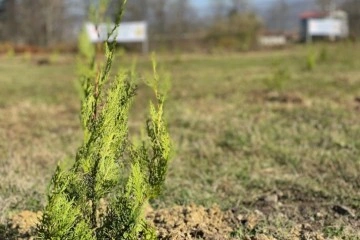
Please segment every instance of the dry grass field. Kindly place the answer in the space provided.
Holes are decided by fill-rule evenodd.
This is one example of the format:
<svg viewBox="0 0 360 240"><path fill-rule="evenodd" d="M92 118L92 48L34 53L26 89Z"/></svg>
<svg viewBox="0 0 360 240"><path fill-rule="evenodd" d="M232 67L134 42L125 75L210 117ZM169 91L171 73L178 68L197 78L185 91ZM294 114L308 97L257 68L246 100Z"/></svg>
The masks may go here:
<svg viewBox="0 0 360 240"><path fill-rule="evenodd" d="M150 204L156 209L193 204L208 207L218 205L220 209L229 211L240 221L232 231L231 236L236 239L261 239L255 236L268 236L264 239L360 239L360 45L351 43L333 45L296 46L285 50L239 53L158 55L160 65L171 75L172 85L167 105L167 118L175 149L163 195ZM23 210L39 211L46 200L46 191L49 181L57 163L70 164L81 141L81 132L79 120L79 99L76 82L76 57L68 55L55 58L48 63L39 65L40 56L0 56L0 217L1 229L6 229L6 218ZM151 65L148 58L138 56L139 88L130 123L135 138L144 124L149 94L143 80L151 75ZM132 64L133 56L125 56L116 63L119 67ZM255 213L257 220L255 226L249 226L250 219L242 220L251 213Z"/></svg>

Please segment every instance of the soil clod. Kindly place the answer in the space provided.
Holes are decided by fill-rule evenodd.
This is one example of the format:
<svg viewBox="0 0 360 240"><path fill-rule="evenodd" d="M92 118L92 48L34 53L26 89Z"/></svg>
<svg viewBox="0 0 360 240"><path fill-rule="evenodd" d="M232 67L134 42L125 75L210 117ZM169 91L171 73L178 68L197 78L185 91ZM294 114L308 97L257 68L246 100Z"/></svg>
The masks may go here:
<svg viewBox="0 0 360 240"><path fill-rule="evenodd" d="M355 212L354 214L353 210L348 207L340 205L334 205L332 209L337 213L341 215L347 215L353 217L355 217Z"/></svg>

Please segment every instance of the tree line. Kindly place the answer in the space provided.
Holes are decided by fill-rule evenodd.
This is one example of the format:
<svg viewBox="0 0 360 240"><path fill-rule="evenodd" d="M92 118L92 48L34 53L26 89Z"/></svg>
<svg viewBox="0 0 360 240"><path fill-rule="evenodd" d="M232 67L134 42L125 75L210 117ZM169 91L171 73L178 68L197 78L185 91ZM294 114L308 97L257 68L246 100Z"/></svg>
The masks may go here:
<svg viewBox="0 0 360 240"><path fill-rule="evenodd" d="M217 45L228 47L238 46L242 48L248 48L253 44L257 35L266 23L262 22L259 17L251 7L249 0L209 0L209 7L201 12L192 5L190 0L129 0L124 21L131 21L146 20L149 25L149 37L156 42L166 42L179 41L199 38L212 46ZM50 46L63 43L67 44L75 42L79 31L85 18L90 1L106 1L103 0L0 0L0 41L12 42L18 44L26 44L42 46ZM350 27L353 35L360 35L360 0L314 0L322 10L328 10L335 5L348 12ZM264 20L280 30L285 30L286 18L290 6L287 0L276 0L267 10L268 17ZM118 1L107 0L110 6L107 12L110 19L113 15L112 9L116 9L115 5Z"/></svg>

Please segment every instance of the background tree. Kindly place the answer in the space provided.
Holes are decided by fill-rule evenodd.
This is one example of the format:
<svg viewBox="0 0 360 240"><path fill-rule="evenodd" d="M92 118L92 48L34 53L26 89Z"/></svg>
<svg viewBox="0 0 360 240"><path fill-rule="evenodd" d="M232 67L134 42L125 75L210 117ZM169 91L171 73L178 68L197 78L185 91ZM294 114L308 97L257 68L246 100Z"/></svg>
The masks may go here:
<svg viewBox="0 0 360 240"><path fill-rule="evenodd" d="M243 12L247 12L249 9L249 2L246 0L231 0L231 5L229 14L231 12L236 13Z"/></svg>
<svg viewBox="0 0 360 240"><path fill-rule="evenodd" d="M147 20L148 0L130 0L132 1L128 1L125 15L124 16L124 21L138 21Z"/></svg>
<svg viewBox="0 0 360 240"><path fill-rule="evenodd" d="M360 35L360 1L358 0L345 0L345 1L342 5L342 9L344 9L348 14L349 18L349 22L350 32L352 36L356 36L359 37Z"/></svg>
<svg viewBox="0 0 360 240"><path fill-rule="evenodd" d="M325 12L333 10L335 2L332 0L316 0L317 5L319 6L321 10Z"/></svg>
<svg viewBox="0 0 360 240"><path fill-rule="evenodd" d="M221 19L217 21L210 27L207 38L210 47L221 48L225 49L246 50L256 46L259 33L262 27L261 23L257 16L253 12L241 13L243 14L235 13L231 13L231 15L226 18Z"/></svg>
<svg viewBox="0 0 360 240"><path fill-rule="evenodd" d="M62 42L66 40L65 31L67 27L68 20L66 13L66 1L62 0L39 0L35 1L31 0L24 0L20 1L10 0L5 0L4 5L3 34L7 40L17 43L25 43L44 46L48 46L57 43Z"/></svg>
<svg viewBox="0 0 360 240"><path fill-rule="evenodd" d="M16 8L17 6L16 1L4 0L1 3L1 37L3 41L6 40L11 39L16 40L17 33L18 27L16 15Z"/></svg>
<svg viewBox="0 0 360 240"><path fill-rule="evenodd" d="M168 1L164 0L149 0L148 8L149 7L148 19L151 25L151 27L152 33L161 35L165 34L166 30L166 22L167 18L166 13L166 9Z"/></svg>
<svg viewBox="0 0 360 240"><path fill-rule="evenodd" d="M169 25L168 26L176 36L180 36L185 33L189 32L190 30L196 22L196 19L193 17L197 15L196 14L193 10L188 0L184 0L180 1L172 1L169 3L168 20Z"/></svg>
<svg viewBox="0 0 360 240"><path fill-rule="evenodd" d="M227 11L227 7L228 7L225 1L221 0L212 0L211 3L211 13L213 17L215 20L216 22L216 19L220 19L221 18L225 15Z"/></svg>
<svg viewBox="0 0 360 240"><path fill-rule="evenodd" d="M269 11L269 15L267 17L267 22L269 22L271 26L270 26L273 30L284 32L287 28L287 22L289 10L289 6L286 0L278 0L270 7Z"/></svg>

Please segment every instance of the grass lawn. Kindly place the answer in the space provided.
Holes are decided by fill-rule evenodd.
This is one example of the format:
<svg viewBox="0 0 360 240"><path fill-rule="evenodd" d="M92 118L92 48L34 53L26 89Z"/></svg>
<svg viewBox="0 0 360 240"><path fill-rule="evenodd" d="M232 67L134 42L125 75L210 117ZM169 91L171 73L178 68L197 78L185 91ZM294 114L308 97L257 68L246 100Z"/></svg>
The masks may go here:
<svg viewBox="0 0 360 240"><path fill-rule="evenodd" d="M161 66L171 75L172 85L167 106L167 118L175 149L174 157L171 163L164 193L161 198L152 202L153 207L158 208L195 203L206 206L218 205L225 210L229 209L240 214L255 210L267 216L255 231L267 233L278 239L290 239L288 234L297 224L308 225L330 239L360 239L360 45L346 43L335 45L296 46L285 50L211 55L192 54L164 55L158 56ZM61 56L49 65L38 65L34 55L32 59L20 56L12 57L1 56L0 64L0 223L4 223L9 215L20 210L40 210L45 202L45 191L58 160L71 161L81 140L81 132L79 120L79 99L76 88L75 56ZM134 136L143 126L150 95L142 80L151 75L151 64L147 58L138 57L139 89L130 123ZM121 58L118 65L132 63L132 57ZM235 229L235 236L241 239L246 229ZM311 63L311 55L317 55L317 60Z"/></svg>

